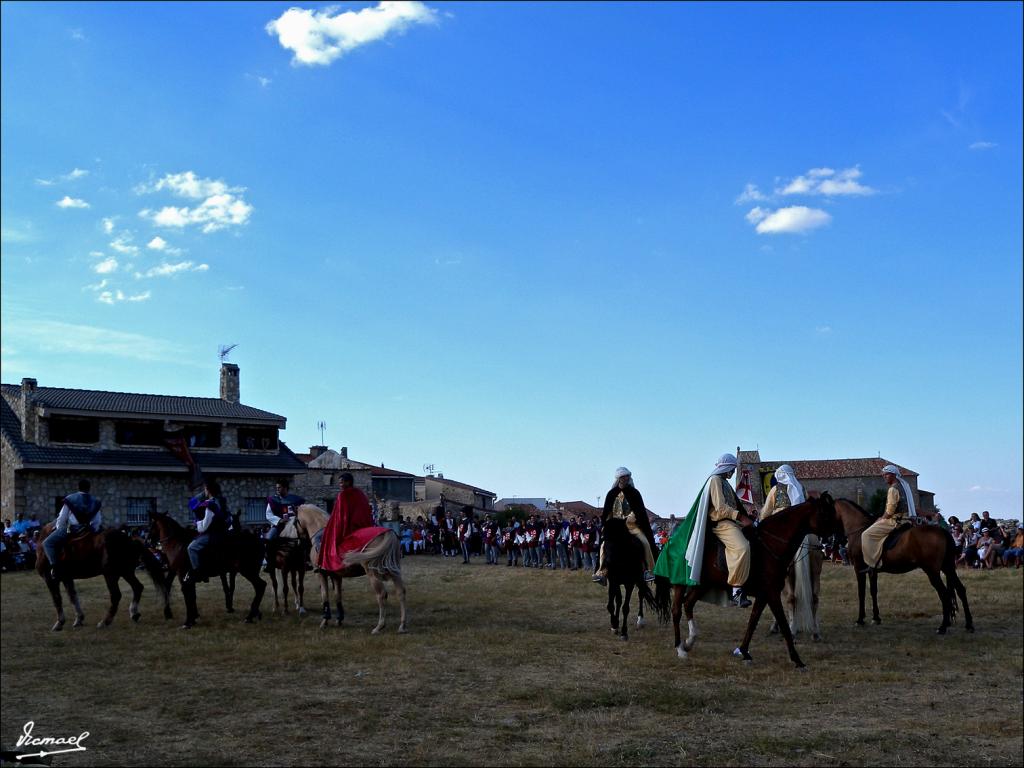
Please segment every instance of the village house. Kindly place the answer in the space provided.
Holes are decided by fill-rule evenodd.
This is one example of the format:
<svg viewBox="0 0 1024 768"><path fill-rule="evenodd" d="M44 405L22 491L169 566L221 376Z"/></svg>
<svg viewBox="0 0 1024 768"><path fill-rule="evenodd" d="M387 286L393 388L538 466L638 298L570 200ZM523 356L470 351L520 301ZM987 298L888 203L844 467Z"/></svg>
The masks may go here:
<svg viewBox="0 0 1024 768"><path fill-rule="evenodd" d="M935 510L934 493L918 487L918 473L881 457L870 458L774 461L762 461L759 451L737 451L739 463L734 483L739 491L746 471L751 487L754 503L760 508L774 481L774 471L783 464L789 464L806 491L827 491L835 498L846 498L866 507L876 492L888 489L881 471L886 464L893 464L899 468L902 476L917 495L917 508L927 512Z"/></svg>
<svg viewBox="0 0 1024 768"><path fill-rule="evenodd" d="M205 476L218 478L231 512L241 514L245 523L265 523L266 497L273 492L275 480L305 473L305 466L278 437L286 425L286 417L240 403L239 366L225 362L220 369L220 398L127 393L38 386L36 379L24 378L20 385L0 384L0 469L2 514L6 518L17 514L36 515L43 523L55 517L65 495L76 490L80 478L90 480L93 493L102 500L104 525L146 525L150 512L165 512L184 522L188 519L189 475L186 465L165 447L164 438L168 430L179 430Z"/></svg>

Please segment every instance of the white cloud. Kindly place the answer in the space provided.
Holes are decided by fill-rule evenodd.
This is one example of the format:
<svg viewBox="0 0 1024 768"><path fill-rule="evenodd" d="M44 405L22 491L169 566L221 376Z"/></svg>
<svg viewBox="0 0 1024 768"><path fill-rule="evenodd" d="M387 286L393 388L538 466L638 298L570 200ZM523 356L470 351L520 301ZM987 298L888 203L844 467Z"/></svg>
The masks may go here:
<svg viewBox="0 0 1024 768"><path fill-rule="evenodd" d="M80 169L76 167L70 172L64 176L65 179L70 180L74 180L78 179L88 175L90 171L86 170Z"/></svg>
<svg viewBox="0 0 1024 768"><path fill-rule="evenodd" d="M190 348L162 338L95 326L74 324L32 316L4 319L12 338L17 338L25 348L44 356L66 358L70 360L98 357L116 357L151 362L163 362L194 367L208 367L207 363L197 359Z"/></svg>
<svg viewBox="0 0 1024 768"><path fill-rule="evenodd" d="M143 273L137 272L135 275L136 278L166 277L189 271L196 272L203 272L208 271L209 265L204 263L196 265L191 261L184 261L173 264L164 262L150 269Z"/></svg>
<svg viewBox="0 0 1024 768"><path fill-rule="evenodd" d="M120 289L112 291L102 291L97 298L98 301L109 305L125 301L132 302L139 302L148 300L151 296L151 292L147 291L139 294L129 296L125 294Z"/></svg>
<svg viewBox="0 0 1024 768"><path fill-rule="evenodd" d="M858 180L863 174L857 166L836 172L830 168L815 168L808 171L806 175L799 176L793 179L781 188L775 190L777 194L786 195L823 195L831 197L835 196L856 195L864 196L874 194L877 190L862 184Z"/></svg>
<svg viewBox="0 0 1024 768"><path fill-rule="evenodd" d="M757 234L770 234L799 233L811 230L828 224L831 220L831 216L824 211L803 206L793 206L779 209L770 213L757 209L759 213L755 219L750 218L753 211L747 215L747 219L753 223L757 221L756 230Z"/></svg>
<svg viewBox="0 0 1024 768"><path fill-rule="evenodd" d="M34 242L36 238L31 224L25 224L21 225L6 225L0 228L0 242L12 244L17 243L27 243Z"/></svg>
<svg viewBox="0 0 1024 768"><path fill-rule="evenodd" d="M108 274L116 271L119 265L117 259L113 257L109 257L99 262L92 267L94 271L99 274Z"/></svg>
<svg viewBox="0 0 1024 768"><path fill-rule="evenodd" d="M103 258L105 257L105 253L101 251L90 251L89 254L90 256L99 258Z"/></svg>
<svg viewBox="0 0 1024 768"><path fill-rule="evenodd" d="M750 202L764 201L768 198L762 193L761 193L756 185L752 183L748 183L741 194L736 198L735 203L739 204Z"/></svg>
<svg viewBox="0 0 1024 768"><path fill-rule="evenodd" d="M156 236L147 244L147 248L161 251L167 249L167 243L162 237Z"/></svg>
<svg viewBox="0 0 1024 768"><path fill-rule="evenodd" d="M993 149L999 146L997 143L985 141L978 141L969 145L969 150L984 150Z"/></svg>
<svg viewBox="0 0 1024 768"><path fill-rule="evenodd" d="M745 217L748 222L752 224L755 224L768 216L771 212L758 206L750 210Z"/></svg>
<svg viewBox="0 0 1024 768"><path fill-rule="evenodd" d="M99 291L103 289L108 285L110 281L105 278L98 283L85 286L85 289L96 291Z"/></svg>
<svg viewBox="0 0 1024 768"><path fill-rule="evenodd" d="M820 335L826 335L831 334L833 329L830 325L824 325L816 327L816 332Z"/></svg>
<svg viewBox="0 0 1024 768"><path fill-rule="evenodd" d="M35 178L35 184L42 186L52 186L60 182L73 181L88 175L90 171L76 168L71 171L62 175L55 179L51 179Z"/></svg>
<svg viewBox="0 0 1024 768"><path fill-rule="evenodd" d="M328 7L320 11L292 7L276 19L266 24L265 29L271 36L276 36L281 46L294 52L292 64L327 65L355 48L382 38L391 33L402 33L414 24L437 23L438 12L421 2L395 2L381 1L377 6L338 13L337 7Z"/></svg>
<svg viewBox="0 0 1024 768"><path fill-rule="evenodd" d="M145 292L132 296L131 296L126 299L130 302L139 302L148 300L151 296L151 291L145 291Z"/></svg>
<svg viewBox="0 0 1024 768"><path fill-rule="evenodd" d="M74 29L70 30L70 37L75 40L82 41L88 40L87 39L83 31L79 28Z"/></svg>
<svg viewBox="0 0 1024 768"><path fill-rule="evenodd" d="M77 208L81 209L90 207L88 203L82 199L72 198L70 196L66 196L56 203L57 206L63 208Z"/></svg>
<svg viewBox="0 0 1024 768"><path fill-rule="evenodd" d="M139 212L139 216L160 227L181 228L191 225L198 225L205 234L231 226L245 225L254 208L239 195L246 190L240 187L231 187L222 181L201 178L191 171L181 173L168 175L153 184L141 186L136 190L140 193L155 192L166 190L179 197L203 201L194 207L165 206L156 212L148 208Z"/></svg>
<svg viewBox="0 0 1024 768"><path fill-rule="evenodd" d="M110 242L110 247L117 252L128 255L136 255L140 252L137 246L130 244L131 237L127 234L123 234Z"/></svg>
<svg viewBox="0 0 1024 768"><path fill-rule="evenodd" d="M35 181L36 184L42 186L51 186L55 184L54 180L49 180L40 178L36 178Z"/></svg>
<svg viewBox="0 0 1024 768"><path fill-rule="evenodd" d="M107 217L102 219L102 223L103 229L106 234L112 234L114 227L114 218Z"/></svg>

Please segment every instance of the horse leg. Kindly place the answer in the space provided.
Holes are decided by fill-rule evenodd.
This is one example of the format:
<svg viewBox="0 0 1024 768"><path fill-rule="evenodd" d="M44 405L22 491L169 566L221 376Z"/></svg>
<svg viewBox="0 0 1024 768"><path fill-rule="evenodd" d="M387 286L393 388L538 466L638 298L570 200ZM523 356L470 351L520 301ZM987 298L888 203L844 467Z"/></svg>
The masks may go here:
<svg viewBox="0 0 1024 768"><path fill-rule="evenodd" d="M73 628L78 628L84 626L85 616L80 600L77 589L74 584L73 580L69 579L63 583L70 599L75 609L76 618L73 624Z"/></svg>
<svg viewBox="0 0 1024 768"><path fill-rule="evenodd" d="M283 611L286 616L289 612L289 585L288 583L289 573L286 569L282 569L281 573L282 575L282 593ZM276 608L276 594L275 596L275 610Z"/></svg>
<svg viewBox="0 0 1024 768"><path fill-rule="evenodd" d="M951 622L951 617L950 596L953 588L945 586L938 572L926 571L929 581L938 594L941 601L943 617L940 626L936 631L937 634L944 635Z"/></svg>
<svg viewBox="0 0 1024 768"><path fill-rule="evenodd" d="M646 623L644 615L644 604L643 599L639 599L638 612L636 623L636 628L641 629L645 627Z"/></svg>
<svg viewBox="0 0 1024 768"><path fill-rule="evenodd" d="M61 631L66 621L62 603L62 599L60 591L60 581L51 579L46 575L45 580L46 586L50 592L56 612L57 619L54 625L52 626L51 631Z"/></svg>
<svg viewBox="0 0 1024 768"><path fill-rule="evenodd" d="M117 574L105 573L104 577L110 597L110 604L107 612L104 618L97 624L97 628L105 628L111 624L117 612L122 595L119 586L119 578Z"/></svg>
<svg viewBox="0 0 1024 768"><path fill-rule="evenodd" d="M607 609L610 615L610 628L612 632L618 634L618 610L617 599L620 599L618 584L611 579L608 579L608 598Z"/></svg>
<svg viewBox="0 0 1024 768"><path fill-rule="evenodd" d="M691 652L695 644L698 633L697 626L693 616L693 610L696 603L699 598L704 592L697 587L691 587L687 593L683 604L688 623L688 634L683 646L683 650L687 652Z"/></svg>
<svg viewBox="0 0 1024 768"><path fill-rule="evenodd" d="M622 605L622 619L620 639L624 641L628 641L628 616L630 600L635 586L633 582L629 582L624 586L625 596Z"/></svg>
<svg viewBox="0 0 1024 768"><path fill-rule="evenodd" d="M789 653L791 659L798 669L805 671L806 667L800 658L796 650L792 634L785 616L780 597L777 593L768 597L768 602L776 619L780 625L780 629L786 642Z"/></svg>
<svg viewBox="0 0 1024 768"><path fill-rule="evenodd" d="M329 587L326 574L321 570L316 572L318 578L322 605L322 619L319 628L324 630L331 619L331 613L329 599Z"/></svg>
<svg viewBox="0 0 1024 768"><path fill-rule="evenodd" d="M954 565L946 571L947 578L947 582L950 586L950 594L955 589L956 593L959 597L963 608L965 620L965 629L969 632L974 632L973 618L969 606L965 586L959 578Z"/></svg>
<svg viewBox="0 0 1024 768"><path fill-rule="evenodd" d="M391 577L398 595L400 610L400 621L398 629L398 633L403 634L407 632L406 623L406 589L400 574L392 573Z"/></svg>
<svg viewBox="0 0 1024 768"><path fill-rule="evenodd" d="M683 649L680 634L680 626L684 588L682 585L673 585L673 591L671 613L674 632L674 646L679 657L685 659L688 653Z"/></svg>
<svg viewBox="0 0 1024 768"><path fill-rule="evenodd" d="M387 596L387 591L383 580L373 570L367 570L367 575L369 579L376 596L379 612L378 623L370 633L376 635L383 629L385 623L385 612Z"/></svg>
<svg viewBox="0 0 1024 768"><path fill-rule="evenodd" d="M198 612L196 602L196 590L194 581L186 583L182 582L181 588L186 608L186 617L181 629L191 629L195 624L198 618Z"/></svg>
<svg viewBox="0 0 1024 768"><path fill-rule="evenodd" d="M296 573L296 610L300 616L304 616L308 613L304 605L304 586L305 568L301 567Z"/></svg>
<svg viewBox="0 0 1024 768"><path fill-rule="evenodd" d="M223 571L219 574L225 599L226 613L234 613L233 604L233 595L235 588L235 578L236 576L234 572L228 573Z"/></svg>
<svg viewBox="0 0 1024 768"><path fill-rule="evenodd" d="M132 590L132 599L129 606L129 614L132 621L137 623L141 617L139 605L144 588L142 583L135 575L133 570L129 569L123 576L128 583Z"/></svg>
<svg viewBox="0 0 1024 768"><path fill-rule="evenodd" d="M336 609L337 613L336 624L339 628L342 626L344 619L344 611L342 601L342 576L335 576L334 578L336 597Z"/></svg>
<svg viewBox="0 0 1024 768"><path fill-rule="evenodd" d="M267 570L274 593L274 604L273 611L275 614L279 612L278 584L276 574L276 569L273 563L269 563Z"/></svg>
<svg viewBox="0 0 1024 768"><path fill-rule="evenodd" d="M733 655L741 658L747 663L752 663L752 658L749 653L749 646L753 636L754 631L766 604L766 599L760 595L756 597L748 619L748 623L742 640L739 646L732 651ZM785 623L784 618L780 621L777 613L776 615L776 622L780 625L780 629ZM784 635L788 637L788 624L784 628Z"/></svg>
<svg viewBox="0 0 1024 768"><path fill-rule="evenodd" d="M788 623L794 636L799 633L792 630L796 607L796 577L795 568L791 565L787 573L782 596L784 601L784 608ZM777 621L772 624L777 627Z"/></svg>
<svg viewBox="0 0 1024 768"><path fill-rule="evenodd" d="M818 612L819 604L821 576L821 572L823 561L823 555L817 555L811 563L812 601L813 629L812 638L814 642L819 642L823 640Z"/></svg>
<svg viewBox="0 0 1024 768"><path fill-rule="evenodd" d="M870 584L870 591L872 602L873 612L873 616L872 620L873 624L877 625L881 624L881 620L878 607L877 598L877 572L873 571L869 576Z"/></svg>
<svg viewBox="0 0 1024 768"><path fill-rule="evenodd" d="M243 572L243 576L250 582L254 589L254 596L248 613L243 621L246 623L251 623L262 619L262 614L260 608L261 602L267 587L266 583L260 576L262 562L257 562L254 567L249 568Z"/></svg>
<svg viewBox="0 0 1024 768"><path fill-rule="evenodd" d="M170 602L170 597L171 589L173 586L175 575L174 571L168 570L163 585L163 592L165 597L164 608L164 616L165 620L173 618L173 614Z"/></svg>
<svg viewBox="0 0 1024 768"><path fill-rule="evenodd" d="M865 604L866 578L864 574L860 572L860 568L854 560L854 568L857 569L856 577L857 581L859 610L858 617L855 623L858 626L865 626Z"/></svg>

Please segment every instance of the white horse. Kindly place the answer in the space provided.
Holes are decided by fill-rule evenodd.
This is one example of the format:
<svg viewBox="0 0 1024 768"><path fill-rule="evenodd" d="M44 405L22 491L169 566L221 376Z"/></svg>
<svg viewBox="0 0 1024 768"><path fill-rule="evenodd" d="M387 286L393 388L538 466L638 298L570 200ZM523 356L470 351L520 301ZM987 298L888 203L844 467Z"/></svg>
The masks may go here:
<svg viewBox="0 0 1024 768"><path fill-rule="evenodd" d="M337 615L336 624L341 627L344 617L342 602L342 577L349 578L366 574L377 597L379 612L378 622L370 634L378 634L385 626L385 606L388 594L387 582L391 582L397 591L400 604L400 614L399 633L406 633L406 589L401 576L401 546L398 536L390 529L375 537L359 552L346 553L346 568L342 571L327 571L321 568L317 573L319 579L323 610L321 629L325 628L331 619L328 578L335 588ZM318 562L322 536L329 517L328 513L314 504L302 504L296 510L296 524L300 534L310 540L312 562Z"/></svg>

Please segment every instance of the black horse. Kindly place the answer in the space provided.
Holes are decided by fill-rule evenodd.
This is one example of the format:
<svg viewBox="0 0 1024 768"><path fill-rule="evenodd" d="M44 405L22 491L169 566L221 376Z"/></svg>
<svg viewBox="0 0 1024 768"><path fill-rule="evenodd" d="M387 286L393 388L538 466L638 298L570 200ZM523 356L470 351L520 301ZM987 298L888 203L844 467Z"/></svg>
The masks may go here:
<svg viewBox="0 0 1024 768"><path fill-rule="evenodd" d="M645 605L655 612L661 622L667 623L669 614L669 592L667 580L660 580L656 594L644 580L645 553L643 546L627 528L624 520L617 518L609 518L602 530L604 541L604 565L607 572L608 598L607 609L610 615L611 630L623 640L628 640L628 617L630 602L634 590L638 592L641 608ZM623 599L623 587L626 593Z"/></svg>

